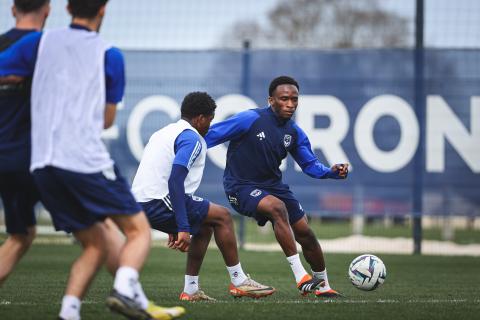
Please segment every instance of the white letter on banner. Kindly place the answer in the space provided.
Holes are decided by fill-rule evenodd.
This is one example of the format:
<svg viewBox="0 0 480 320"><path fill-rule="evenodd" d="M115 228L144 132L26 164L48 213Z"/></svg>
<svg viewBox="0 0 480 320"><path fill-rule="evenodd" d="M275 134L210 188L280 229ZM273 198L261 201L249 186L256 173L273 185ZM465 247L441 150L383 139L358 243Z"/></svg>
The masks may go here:
<svg viewBox="0 0 480 320"><path fill-rule="evenodd" d="M427 97L427 115L426 144L427 150L426 154L427 168L428 172L445 172L445 141L447 140L474 173L480 173L480 96L471 97L470 116L470 134L463 124L458 118L448 105L443 98L437 95Z"/></svg>
<svg viewBox="0 0 480 320"><path fill-rule="evenodd" d="M136 159L140 161L144 150L144 146L141 135L141 127L144 119L150 112L157 111L164 112L169 115L172 120L177 120L180 116L180 108L177 102L168 96L158 95L150 96L141 100L133 109L128 120L127 127L127 140L130 150Z"/></svg>
<svg viewBox="0 0 480 320"><path fill-rule="evenodd" d="M341 143L347 134L349 126L349 115L345 106L339 99L333 96L317 95L304 95L299 97L299 106L296 112L295 120L301 129L304 130L312 146L312 150L320 149L327 160L329 164L349 162L348 158L341 146ZM328 128L315 128L315 116L327 116L330 120L330 124ZM301 171L299 166L295 163L295 170Z"/></svg>
<svg viewBox="0 0 480 320"><path fill-rule="evenodd" d="M255 102L249 98L245 96L237 94L229 94L231 95L226 95L216 100L217 107L215 111L215 117L211 124L222 121L235 114L242 111L249 109L258 108ZM213 148L208 149L207 155L212 162L221 169L225 168L227 148L223 143Z"/></svg>
<svg viewBox="0 0 480 320"><path fill-rule="evenodd" d="M382 95L372 99L361 109L356 120L354 131L354 137L355 143L358 153L364 162L371 168L380 172L393 172L401 169L410 162L416 151L419 140L419 126L414 112L409 104L404 100L397 96L391 95ZM400 126L400 141L394 150L388 151L384 151L378 148L375 142L373 134L375 124L382 116L391 116L397 120Z"/></svg>

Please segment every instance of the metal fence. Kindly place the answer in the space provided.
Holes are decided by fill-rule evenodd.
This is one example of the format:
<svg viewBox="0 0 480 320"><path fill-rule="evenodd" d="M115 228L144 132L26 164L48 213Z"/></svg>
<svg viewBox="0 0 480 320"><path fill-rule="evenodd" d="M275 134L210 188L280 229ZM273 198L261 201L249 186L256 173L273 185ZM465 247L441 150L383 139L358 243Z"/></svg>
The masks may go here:
<svg viewBox="0 0 480 320"><path fill-rule="evenodd" d="M471 0L426 0L422 12L418 10L423 1L328 1L324 0L268 1L247 0L242 2L221 0L197 1L193 0L175 1L140 0L136 1L111 0L102 33L113 43L124 49L127 71L127 87L124 102L118 113L115 127L105 133L105 140L116 162L129 179L133 177L144 145L154 131L179 117L179 105L184 95L191 91L208 91L218 102L217 121L244 109L266 105L268 83L273 77L283 74L294 76L301 85L301 101L295 119L311 139L313 149L324 163L350 162L353 169L348 181L316 181L302 174L289 157L284 165L284 176L308 213L313 216L341 219L394 217L402 221L416 217L416 238L420 237L419 216L463 217L469 221L480 217L480 13L480 2ZM285 12L277 9L289 3L314 8L301 11L305 14L320 6L318 25L310 30L298 30L299 37L274 34L282 28L275 19ZM228 207L221 184L225 147L218 147L209 151L203 182L197 194ZM64 10L65 1L52 0L52 14L46 28L66 25L69 21ZM6 1L2 1L0 27L7 29L12 23ZM250 48L242 48L245 39L250 41ZM349 30L360 30L358 35L348 35ZM351 19L359 14L364 20Z"/></svg>

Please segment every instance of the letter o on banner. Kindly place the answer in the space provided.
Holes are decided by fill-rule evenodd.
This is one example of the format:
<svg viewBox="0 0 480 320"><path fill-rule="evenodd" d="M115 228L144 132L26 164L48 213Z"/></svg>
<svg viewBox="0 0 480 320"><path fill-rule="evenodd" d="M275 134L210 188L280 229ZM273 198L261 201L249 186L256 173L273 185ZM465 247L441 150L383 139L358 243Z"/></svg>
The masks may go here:
<svg viewBox="0 0 480 320"><path fill-rule="evenodd" d="M128 120L126 131L127 135L127 140L130 150L136 159L140 161L145 147L142 140L141 133L141 127L145 118L150 112L157 111L164 112L171 117L172 120L177 120L180 116L180 108L177 102L168 96L158 95L154 95L143 99L138 103L136 105L133 109Z"/></svg>
<svg viewBox="0 0 480 320"><path fill-rule="evenodd" d="M237 113L248 109L252 109L257 108L256 103L251 99L243 95L235 94L228 94L216 100L217 108L215 112L215 117L212 123L220 122ZM219 168L224 169L226 161L227 147L223 144L222 144L210 149L209 148L207 155L210 160Z"/></svg>
<svg viewBox="0 0 480 320"><path fill-rule="evenodd" d="M417 119L410 105L404 100L397 96L391 95L382 95L372 99L362 108L357 117L354 130L354 138L356 147L359 155L366 164L373 169L380 172L394 172L400 170L410 162L414 155L418 146L419 140L419 127ZM383 151L377 147L373 134L375 124L382 116L390 116L398 121L400 128L400 139L398 144L393 150L387 151Z"/></svg>

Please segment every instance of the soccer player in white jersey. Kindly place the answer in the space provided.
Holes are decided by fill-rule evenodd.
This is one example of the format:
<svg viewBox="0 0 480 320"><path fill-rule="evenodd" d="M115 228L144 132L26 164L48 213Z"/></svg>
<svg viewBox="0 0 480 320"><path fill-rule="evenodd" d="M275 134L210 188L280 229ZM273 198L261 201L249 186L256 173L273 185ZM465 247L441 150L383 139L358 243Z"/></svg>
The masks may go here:
<svg viewBox="0 0 480 320"><path fill-rule="evenodd" d="M68 0L68 9L73 18L70 27L28 35L0 55L0 76L33 76L31 103L32 137L32 151L30 168L40 192L42 202L51 214L56 229L72 232L84 250L72 265L60 312L59 318L73 320L80 319L80 305L90 283L111 249L115 247L119 255L108 259L117 260L118 267L112 292L107 299L107 305L113 310L133 319L170 319L185 313L182 307L164 309L157 306L147 300L138 280L139 274L150 249L150 228L145 215L131 193L128 184L120 174L100 138L102 130L113 123L117 104L122 98L125 86L123 57L120 50L111 47L100 38L98 32L105 13L107 0ZM126 236L125 244L121 238L113 236L103 221L110 217Z"/></svg>
<svg viewBox="0 0 480 320"><path fill-rule="evenodd" d="M205 164L207 148L203 137L207 132L214 115L216 104L208 94L203 92L192 92L185 97L181 106L181 119L159 130L152 135L146 147L133 183L132 191L146 213L152 227L169 234L169 247L183 251L188 251L184 289L179 298L186 301L215 300L203 292L199 286L199 271L213 232L217 244L224 258L231 280L229 291L235 298L244 296L258 298L273 294L276 289L258 283L245 274L239 261L237 247L232 218L226 208L194 195L201 181Z"/></svg>

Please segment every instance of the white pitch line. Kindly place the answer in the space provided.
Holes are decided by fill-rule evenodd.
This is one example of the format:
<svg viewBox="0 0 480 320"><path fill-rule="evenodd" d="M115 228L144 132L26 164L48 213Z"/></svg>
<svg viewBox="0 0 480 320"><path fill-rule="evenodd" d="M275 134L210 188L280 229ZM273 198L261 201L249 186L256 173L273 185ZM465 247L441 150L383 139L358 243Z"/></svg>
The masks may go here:
<svg viewBox="0 0 480 320"><path fill-rule="evenodd" d="M456 299L418 299L402 301L403 300L391 299L367 300L339 299L327 299L325 300L248 300L238 301L238 303L251 303L268 305L269 304L446 304L459 304L467 303L480 304L480 300ZM42 305L48 303L20 302L15 302L4 300L0 300L0 305L24 305L33 306ZM236 303L236 301L228 300L218 300L214 302L203 302L207 304L229 304ZM87 300L82 302L82 304L89 304L93 305L105 303L102 301Z"/></svg>

